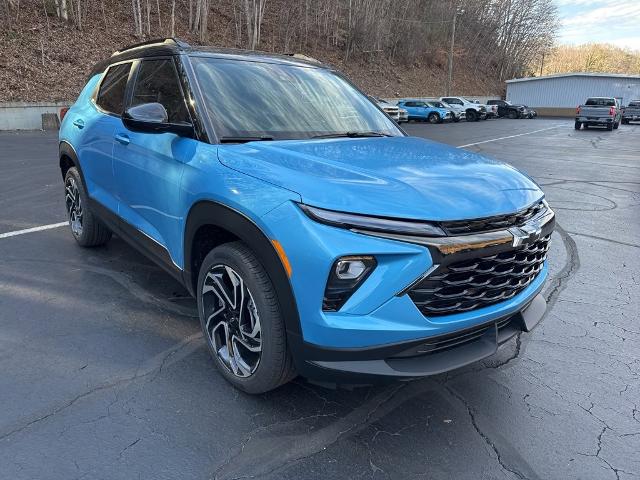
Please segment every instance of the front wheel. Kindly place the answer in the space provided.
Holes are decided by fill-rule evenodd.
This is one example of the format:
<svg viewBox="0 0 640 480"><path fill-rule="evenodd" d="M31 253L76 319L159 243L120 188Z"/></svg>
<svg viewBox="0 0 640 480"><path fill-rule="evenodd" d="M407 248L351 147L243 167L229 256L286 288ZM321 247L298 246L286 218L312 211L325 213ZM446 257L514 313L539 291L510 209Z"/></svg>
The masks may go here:
<svg viewBox="0 0 640 480"><path fill-rule="evenodd" d="M453 119L454 122L457 123L460 121L460 117L456 116L454 116Z"/></svg>
<svg viewBox="0 0 640 480"><path fill-rule="evenodd" d="M613 123L608 123L606 127L607 131L613 131L614 126Z"/></svg>
<svg viewBox="0 0 640 480"><path fill-rule="evenodd" d="M90 247L103 245L108 242L112 235L112 233L91 210L88 203L88 198L80 175L76 167L72 167L65 173L65 203L68 219L72 234L79 245L83 247Z"/></svg>
<svg viewBox="0 0 640 480"><path fill-rule="evenodd" d="M429 114L428 119L429 123L434 124L440 123L440 117L437 113L433 112Z"/></svg>
<svg viewBox="0 0 640 480"><path fill-rule="evenodd" d="M241 242L232 242L216 247L204 259L199 274L197 293L198 309L202 330L210 352L218 369L225 379L238 388L248 393L257 394L272 390L294 378L295 372L290 354L287 347L285 326L274 286L260 262L251 250Z"/></svg>
<svg viewBox="0 0 640 480"><path fill-rule="evenodd" d="M477 121L478 119L478 115L474 110L470 110L466 112L466 120L469 121Z"/></svg>
<svg viewBox="0 0 640 480"><path fill-rule="evenodd" d="M574 126L575 130L580 130L581 126L582 126L581 122L577 121L576 120Z"/></svg>
<svg viewBox="0 0 640 480"><path fill-rule="evenodd" d="M515 111L509 111L508 116L509 119L517 119L518 117L518 113Z"/></svg>
<svg viewBox="0 0 640 480"><path fill-rule="evenodd" d="M614 129L618 129L619 125L619 122L615 122L617 123L614 123L613 127Z"/></svg>

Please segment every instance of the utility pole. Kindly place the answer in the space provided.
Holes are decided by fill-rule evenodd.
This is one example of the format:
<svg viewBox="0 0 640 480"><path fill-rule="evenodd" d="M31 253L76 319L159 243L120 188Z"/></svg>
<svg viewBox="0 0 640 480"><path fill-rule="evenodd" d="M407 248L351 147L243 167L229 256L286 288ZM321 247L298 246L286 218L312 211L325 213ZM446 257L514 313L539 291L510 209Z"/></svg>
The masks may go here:
<svg viewBox="0 0 640 480"><path fill-rule="evenodd" d="M451 38L450 48L448 60L448 75L446 87L446 94L447 96L451 95L452 82L453 72L453 54L454 50L455 38L456 23L458 12L457 6L454 12L453 19L452 21Z"/></svg>

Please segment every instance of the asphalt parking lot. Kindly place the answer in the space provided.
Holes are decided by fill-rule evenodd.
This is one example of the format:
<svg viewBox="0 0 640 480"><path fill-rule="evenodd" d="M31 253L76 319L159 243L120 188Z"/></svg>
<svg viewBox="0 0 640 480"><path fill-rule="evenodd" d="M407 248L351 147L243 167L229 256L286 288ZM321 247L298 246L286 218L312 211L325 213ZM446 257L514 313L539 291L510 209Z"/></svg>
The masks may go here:
<svg viewBox="0 0 640 480"><path fill-rule="evenodd" d="M488 361L443 375L415 382L349 390L328 390L299 379L273 392L253 397L236 391L217 374L205 346L193 302L174 280L115 237L105 248L88 250L77 247L68 229L61 227L13 236L2 234L65 221L61 180L57 162L57 136L45 133L0 133L0 453L0 477L10 479L210 479L252 478L273 479L639 479L640 471L640 125L622 125L617 131L574 130L572 119L502 120L446 125L408 124L407 132L505 160L528 173L543 186L559 221L550 252L551 278L544 291L550 307L539 328L512 341Z"/></svg>

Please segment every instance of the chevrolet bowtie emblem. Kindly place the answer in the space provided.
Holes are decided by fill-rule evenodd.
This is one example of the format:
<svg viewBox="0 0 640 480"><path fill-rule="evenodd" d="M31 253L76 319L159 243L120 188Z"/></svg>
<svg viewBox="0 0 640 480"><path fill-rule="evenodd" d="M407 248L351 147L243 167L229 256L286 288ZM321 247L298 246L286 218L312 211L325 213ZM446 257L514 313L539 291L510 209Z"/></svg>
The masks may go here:
<svg viewBox="0 0 640 480"><path fill-rule="evenodd" d="M513 246L517 247L525 243L536 240L540 237L541 233L541 228L537 225L533 224L530 224L519 227L515 227L509 228L509 232L513 235Z"/></svg>

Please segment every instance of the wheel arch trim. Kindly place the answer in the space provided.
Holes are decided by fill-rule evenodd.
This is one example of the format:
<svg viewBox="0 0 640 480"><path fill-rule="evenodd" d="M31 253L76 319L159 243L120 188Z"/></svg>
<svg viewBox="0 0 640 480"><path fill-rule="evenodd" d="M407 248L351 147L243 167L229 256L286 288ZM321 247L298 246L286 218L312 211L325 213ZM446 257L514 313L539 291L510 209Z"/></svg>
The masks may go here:
<svg viewBox="0 0 640 480"><path fill-rule="evenodd" d="M210 225L224 229L236 236L251 249L265 269L276 290L278 300L288 333L301 334L301 329L297 305L289 276L271 239L255 222L239 211L221 203L210 200L201 200L194 204L189 211L186 219L184 233L184 245L183 282L191 294L196 295L197 281L197 272L192 272L192 261L193 257L192 246L196 233L201 227Z"/></svg>

